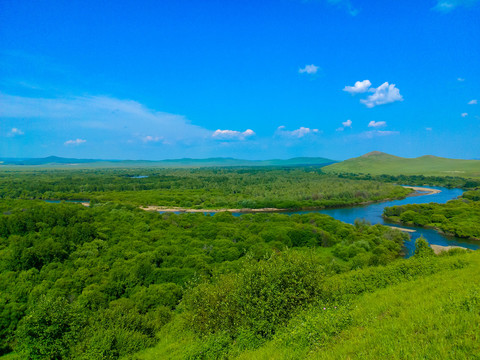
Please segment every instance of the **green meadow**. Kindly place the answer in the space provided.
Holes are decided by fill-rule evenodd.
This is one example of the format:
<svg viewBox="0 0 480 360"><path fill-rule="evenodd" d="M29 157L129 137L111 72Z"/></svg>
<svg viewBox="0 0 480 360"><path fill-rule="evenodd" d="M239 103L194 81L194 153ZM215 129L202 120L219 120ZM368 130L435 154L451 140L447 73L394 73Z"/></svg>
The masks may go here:
<svg viewBox="0 0 480 360"><path fill-rule="evenodd" d="M480 177L480 160L449 159L428 155L415 158L404 158L380 152L372 152L362 156L350 159L324 167L323 171L327 173L359 173L375 175L380 175L384 174L391 175L413 175L436 176L467 177L472 177L476 178Z"/></svg>

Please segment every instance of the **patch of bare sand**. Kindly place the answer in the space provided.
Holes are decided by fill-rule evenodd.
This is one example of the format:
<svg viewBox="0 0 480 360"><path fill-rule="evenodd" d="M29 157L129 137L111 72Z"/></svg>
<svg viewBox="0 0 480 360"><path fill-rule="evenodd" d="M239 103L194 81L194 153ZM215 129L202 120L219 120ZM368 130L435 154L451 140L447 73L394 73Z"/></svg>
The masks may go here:
<svg viewBox="0 0 480 360"><path fill-rule="evenodd" d="M417 196L430 195L437 194L441 192L441 190L437 189L428 188L424 187L408 186L403 186L403 187L412 189L413 190L417 192L409 195L410 196ZM422 193L417 193L419 192L421 192Z"/></svg>
<svg viewBox="0 0 480 360"><path fill-rule="evenodd" d="M439 253L450 250L456 248L468 250L470 249L464 247L458 246L446 246L434 245L430 245L430 246L434 251L434 253L438 255Z"/></svg>
<svg viewBox="0 0 480 360"><path fill-rule="evenodd" d="M272 208L248 209L195 209L176 207L151 206L150 206L141 207L142 210L149 211L178 212L195 213L200 213L209 212L213 213L224 212L247 213L266 212L272 212L285 210L286 209Z"/></svg>

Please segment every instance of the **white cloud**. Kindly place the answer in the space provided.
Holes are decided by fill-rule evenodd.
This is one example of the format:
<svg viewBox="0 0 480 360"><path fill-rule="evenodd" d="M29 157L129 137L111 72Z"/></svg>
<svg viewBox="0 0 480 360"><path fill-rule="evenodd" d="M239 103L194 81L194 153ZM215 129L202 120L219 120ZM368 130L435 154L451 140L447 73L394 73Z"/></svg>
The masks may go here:
<svg viewBox="0 0 480 360"><path fill-rule="evenodd" d="M364 104L369 108L373 108L374 106L386 104L391 103L398 101L403 101L403 98L395 84L390 84L386 82L381 85L375 89L375 88L370 89L369 91L374 93L366 98L368 99L361 99L360 102Z"/></svg>
<svg viewBox="0 0 480 360"><path fill-rule="evenodd" d="M471 100L467 103L470 105L474 105L478 103L479 102L475 99Z"/></svg>
<svg viewBox="0 0 480 360"><path fill-rule="evenodd" d="M359 81L355 82L354 86L345 86L343 90L344 91L348 92L353 95L356 94L363 93L368 91L372 83L368 80L362 80L364 81Z"/></svg>
<svg viewBox="0 0 480 360"><path fill-rule="evenodd" d="M374 130L370 130L372 131L367 131L360 134L360 137L363 138L368 138L368 139L376 137L381 137L386 136L397 135L400 133L397 131L390 131Z"/></svg>
<svg viewBox="0 0 480 360"><path fill-rule="evenodd" d="M342 127L337 128L336 131L344 131L346 127L347 128L350 128L352 124L352 121L349 119L344 122L342 122Z"/></svg>
<svg viewBox="0 0 480 360"><path fill-rule="evenodd" d="M301 68L299 69L299 73L316 74L318 72L319 68L320 67L313 65L315 64L310 64L312 65L307 65L303 68Z"/></svg>
<svg viewBox="0 0 480 360"><path fill-rule="evenodd" d="M117 143L125 142L133 138L140 138L138 134L162 137L172 143L180 142L189 143L206 139L212 134L210 130L192 124L184 116L152 110L133 100L125 100L104 96L84 96L57 98L33 98L14 96L0 93L0 118L16 118L21 119L44 131L48 131L51 137L57 136L61 138L61 129L68 129L71 133L88 131L93 136Z"/></svg>
<svg viewBox="0 0 480 360"><path fill-rule="evenodd" d="M243 132L232 130L225 130L217 129L212 135L213 138L224 140L243 140L256 134L252 129L248 129Z"/></svg>
<svg viewBox="0 0 480 360"><path fill-rule="evenodd" d="M7 135L7 136L12 137L17 136L24 135L24 132L21 130L17 128L12 128L8 134Z"/></svg>
<svg viewBox="0 0 480 360"><path fill-rule="evenodd" d="M425 130L427 131L431 131L434 130L430 127L426 127Z"/></svg>
<svg viewBox="0 0 480 360"><path fill-rule="evenodd" d="M64 143L64 145L68 146L71 145L76 146L86 142L86 140L77 138L76 140L69 140Z"/></svg>
<svg viewBox="0 0 480 360"><path fill-rule="evenodd" d="M312 135L319 134L322 132L318 129L313 129L305 127L301 127L295 130L290 131L286 130L285 131L285 126L281 126L277 128L277 134L282 136L296 138L302 138L308 135Z"/></svg>
<svg viewBox="0 0 480 360"><path fill-rule="evenodd" d="M146 135L148 136L145 136L141 137L141 140L146 143L149 142L157 142L163 139L162 137L156 136Z"/></svg>
<svg viewBox="0 0 480 360"><path fill-rule="evenodd" d="M465 80L464 78L459 77L458 76L457 81L462 82L466 81Z"/></svg>
<svg viewBox="0 0 480 360"><path fill-rule="evenodd" d="M437 11L446 13L451 11L458 7L465 6L463 7L468 7L473 5L479 0L437 0L437 4L432 8Z"/></svg>
<svg viewBox="0 0 480 360"><path fill-rule="evenodd" d="M376 122L374 121L370 121L368 125L368 127L375 127L373 128L385 127L387 125L385 121L380 121Z"/></svg>
<svg viewBox="0 0 480 360"><path fill-rule="evenodd" d="M460 115L463 117L467 117L468 115L469 114L465 112Z"/></svg>

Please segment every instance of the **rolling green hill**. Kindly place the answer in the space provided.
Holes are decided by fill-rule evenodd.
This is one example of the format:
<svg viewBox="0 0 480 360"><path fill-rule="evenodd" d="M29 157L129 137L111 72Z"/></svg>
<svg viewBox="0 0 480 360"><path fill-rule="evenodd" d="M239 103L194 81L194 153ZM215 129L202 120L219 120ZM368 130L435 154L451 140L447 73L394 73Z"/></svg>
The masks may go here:
<svg viewBox="0 0 480 360"><path fill-rule="evenodd" d="M328 173L359 173L377 175L385 174L392 175L414 175L437 176L480 177L480 160L473 160L451 159L427 155L415 158L404 158L376 151L364 155L327 166L323 170Z"/></svg>

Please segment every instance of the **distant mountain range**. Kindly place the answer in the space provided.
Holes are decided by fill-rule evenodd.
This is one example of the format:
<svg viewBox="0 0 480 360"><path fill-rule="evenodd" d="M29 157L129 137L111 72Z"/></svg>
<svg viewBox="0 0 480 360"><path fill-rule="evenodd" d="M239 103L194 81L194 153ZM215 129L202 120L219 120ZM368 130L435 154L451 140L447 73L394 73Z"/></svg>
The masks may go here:
<svg viewBox="0 0 480 360"><path fill-rule="evenodd" d="M290 167L295 166L325 166L335 163L336 161L329 159L317 157L299 157L285 160L281 159L263 160L247 160L231 158L220 158L194 159L190 158L162 160L158 161L138 160L112 160L67 158L52 156L42 158L30 158L24 159L0 158L0 165L7 166L45 166L68 167L166 167L170 168L181 167L228 167L275 166L281 167L284 166Z"/></svg>
<svg viewBox="0 0 480 360"><path fill-rule="evenodd" d="M427 155L415 158L404 158L377 151L373 151L362 156L350 159L324 167L322 171L333 173L359 173L377 175L385 174L392 175L417 175L440 176L479 177L480 177L480 160L451 159Z"/></svg>
<svg viewBox="0 0 480 360"><path fill-rule="evenodd" d="M177 168L224 167L294 167L311 166L322 167L325 172L334 173L359 173L377 175L385 174L394 175L401 175L457 176L464 177L480 177L480 160L473 160L451 159L427 155L415 158L404 158L377 151L373 151L362 156L339 162L330 159L318 157L300 157L289 159L255 160L249 160L230 158L219 158L196 159L188 158L153 161L143 160L112 160L67 158L52 156L41 158L15 159L11 158L0 158L0 167L18 167L23 166L67 168L131 168L144 167Z"/></svg>

